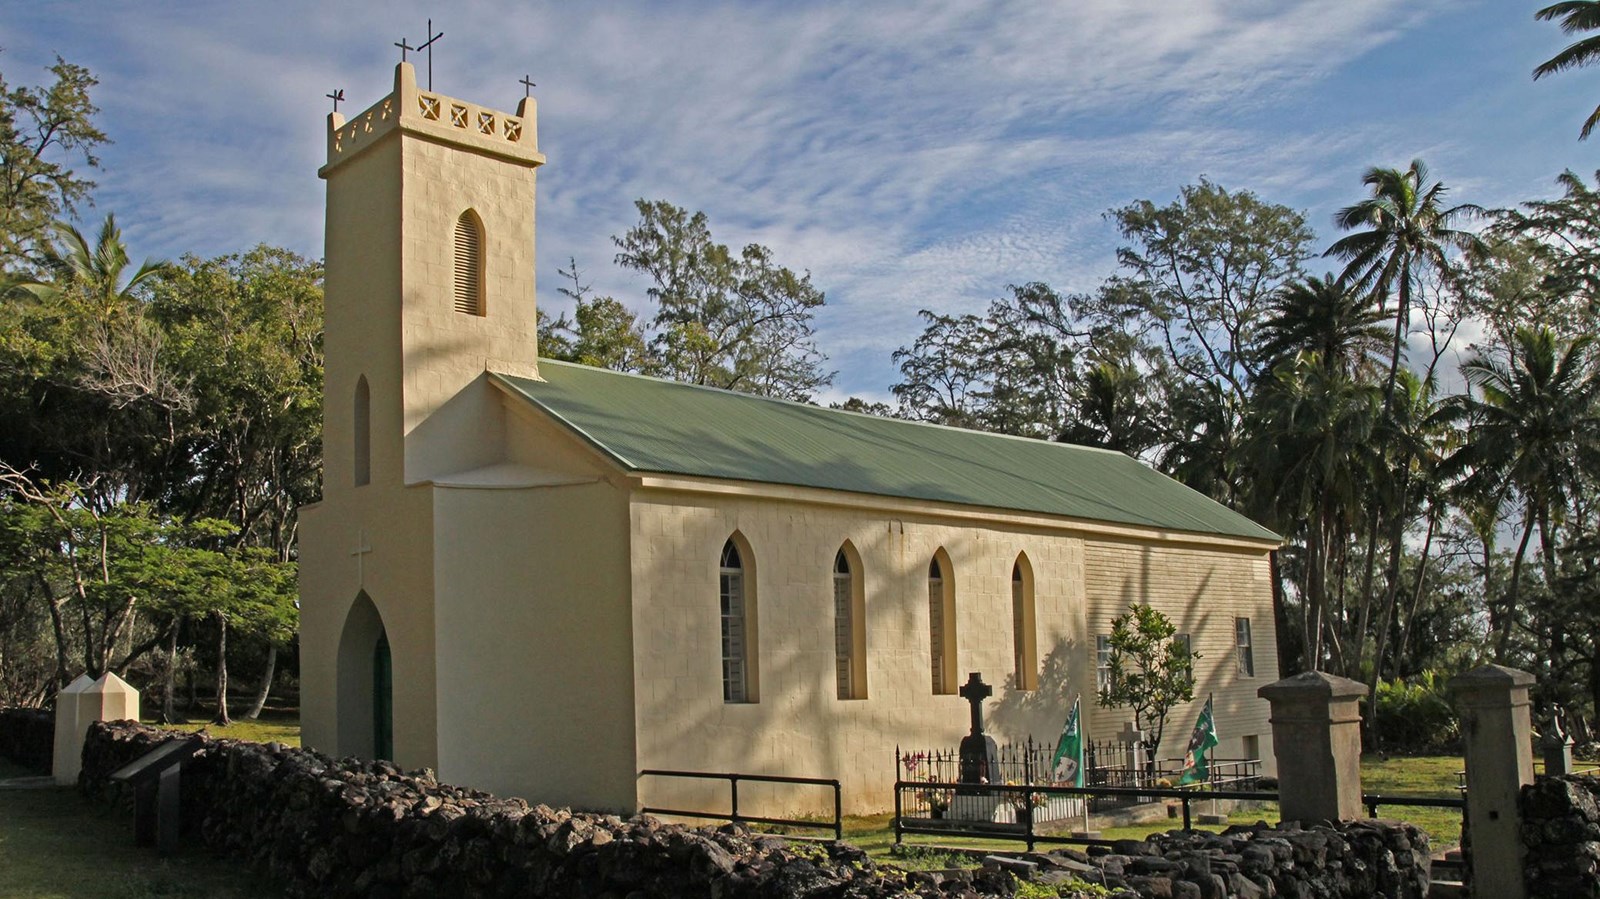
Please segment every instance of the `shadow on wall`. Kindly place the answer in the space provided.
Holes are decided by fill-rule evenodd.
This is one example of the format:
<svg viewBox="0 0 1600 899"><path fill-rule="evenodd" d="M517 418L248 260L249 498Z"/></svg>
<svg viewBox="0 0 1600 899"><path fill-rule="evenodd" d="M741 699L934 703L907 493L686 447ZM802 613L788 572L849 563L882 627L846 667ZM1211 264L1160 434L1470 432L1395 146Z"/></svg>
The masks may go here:
<svg viewBox="0 0 1600 899"><path fill-rule="evenodd" d="M1012 740L1025 740L1031 735L1036 741L1053 743L1060 733L1071 707L1073 697L1079 692L1083 693L1085 715L1095 701L1095 692L1076 682L1073 676L1074 658L1080 650L1073 640L1059 640L1045 656L1040 670L1038 689L1026 691L1016 689L1016 674L1008 674L999 699L987 710L986 721L993 723L990 729Z"/></svg>

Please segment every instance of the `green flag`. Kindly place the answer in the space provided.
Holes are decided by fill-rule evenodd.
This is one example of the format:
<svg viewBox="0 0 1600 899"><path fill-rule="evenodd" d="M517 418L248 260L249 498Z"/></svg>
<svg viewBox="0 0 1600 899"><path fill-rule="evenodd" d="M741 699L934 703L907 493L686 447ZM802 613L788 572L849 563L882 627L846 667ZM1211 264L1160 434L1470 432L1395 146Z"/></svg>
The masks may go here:
<svg viewBox="0 0 1600 899"><path fill-rule="evenodd" d="M1084 744L1080 721L1081 696L1076 698L1067 718L1053 761L1053 769L1056 782L1082 788L1085 784L1085 776L1083 768L1084 752Z"/></svg>
<svg viewBox="0 0 1600 899"><path fill-rule="evenodd" d="M1215 725L1212 703L1212 699L1209 695L1207 701L1197 721L1186 750L1187 758L1179 782L1185 784L1205 781L1209 779L1210 769L1206 754L1219 743Z"/></svg>

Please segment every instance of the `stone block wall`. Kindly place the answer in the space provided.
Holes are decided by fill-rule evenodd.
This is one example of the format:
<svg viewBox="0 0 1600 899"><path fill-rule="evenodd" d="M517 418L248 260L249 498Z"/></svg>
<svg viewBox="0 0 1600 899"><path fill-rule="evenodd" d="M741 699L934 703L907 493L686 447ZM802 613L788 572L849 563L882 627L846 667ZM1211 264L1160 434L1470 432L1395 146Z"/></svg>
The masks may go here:
<svg viewBox="0 0 1600 899"><path fill-rule="evenodd" d="M388 763L331 759L312 751L265 744L210 740L183 778L185 812L195 835L210 847L275 876L291 896L423 896L658 897L707 896L750 899L1014 896L1021 880L1057 885L1078 881L1107 886L1115 898L1245 896L1423 899L1428 877L1426 836L1408 825L1367 821L1301 826L1234 828L1226 834L1173 833L1144 842L1127 841L1087 855L1070 850L991 862L972 871L909 874L876 866L861 850L842 843L794 843L734 826L694 829L642 816L629 819L555 809L438 783L427 770L404 773ZM81 788L91 795L115 800L120 789L106 779L110 772L176 735L128 722L92 724L86 743Z"/></svg>
<svg viewBox="0 0 1600 899"><path fill-rule="evenodd" d="M1529 898L1558 897L1562 899L1600 899L1600 778L1581 774L1541 779L1523 788L1519 804L1523 842L1526 848L1525 881Z"/></svg>
<svg viewBox="0 0 1600 899"><path fill-rule="evenodd" d="M51 772L54 732L54 712L47 709L17 708L0 709L0 757L18 765L44 773Z"/></svg>

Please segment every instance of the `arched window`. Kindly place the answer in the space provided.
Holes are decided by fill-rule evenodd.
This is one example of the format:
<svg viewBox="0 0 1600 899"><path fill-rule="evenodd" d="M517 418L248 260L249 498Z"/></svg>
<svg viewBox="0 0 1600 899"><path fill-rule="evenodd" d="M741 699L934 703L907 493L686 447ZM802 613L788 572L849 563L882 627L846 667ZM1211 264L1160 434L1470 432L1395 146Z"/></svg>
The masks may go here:
<svg viewBox="0 0 1600 899"><path fill-rule="evenodd" d="M722 551L719 571L723 691L725 703L756 702L754 651L756 636L753 595L753 571L749 565L748 552L743 552L735 538L729 538Z"/></svg>
<svg viewBox="0 0 1600 899"><path fill-rule="evenodd" d="M859 572L859 561L853 547L848 542L836 552L833 573L833 588L835 619L837 697L842 700L867 698L865 655L864 592Z"/></svg>
<svg viewBox="0 0 1600 899"><path fill-rule="evenodd" d="M370 390L366 377L360 376L356 387L353 405L353 486L363 486L370 482L371 455L370 440Z"/></svg>
<svg viewBox="0 0 1600 899"><path fill-rule="evenodd" d="M932 683L932 692L937 695L956 693L956 630L953 575L948 556L941 548L931 560L928 573L929 629Z"/></svg>
<svg viewBox="0 0 1600 899"><path fill-rule="evenodd" d="M481 316L485 314L484 303L484 236L481 222L473 211L462 212L456 223L454 239L455 248L454 267L454 309L459 313Z"/></svg>
<svg viewBox="0 0 1600 899"><path fill-rule="evenodd" d="M1013 566L1012 579L1012 592L1015 682L1018 690L1035 690L1038 686L1037 642L1033 577L1030 565L1025 555L1019 555Z"/></svg>

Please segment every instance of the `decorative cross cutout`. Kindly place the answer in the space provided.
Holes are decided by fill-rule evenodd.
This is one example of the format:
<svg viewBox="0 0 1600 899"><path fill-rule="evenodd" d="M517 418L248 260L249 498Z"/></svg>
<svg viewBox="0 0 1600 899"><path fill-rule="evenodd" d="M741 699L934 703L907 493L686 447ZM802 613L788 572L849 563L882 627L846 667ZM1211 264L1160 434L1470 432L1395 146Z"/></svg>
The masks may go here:
<svg viewBox="0 0 1600 899"><path fill-rule="evenodd" d="M408 44L405 38L400 41L393 44L402 50L402 62L408 62L408 52L419 49Z"/></svg>
<svg viewBox="0 0 1600 899"><path fill-rule="evenodd" d="M356 548L349 554L357 558L358 566L358 583L364 587L364 556L373 551L364 529L363 529L358 531L358 539Z"/></svg>
<svg viewBox="0 0 1600 899"><path fill-rule="evenodd" d="M430 17L427 21L427 33L430 35L425 42L414 49L420 51L426 49L428 52L428 90L433 91L432 78L432 45L440 38L445 35L442 31L436 34L433 33L433 28Z"/></svg>
<svg viewBox="0 0 1600 899"><path fill-rule="evenodd" d="M959 689L958 693L971 704L972 735L976 736L984 734L982 715L982 701L993 695L993 688L983 682L980 672L971 672L967 683Z"/></svg>
<svg viewBox="0 0 1600 899"><path fill-rule="evenodd" d="M518 82L525 86L525 98L531 96L531 89L538 85L531 81L531 76L526 75Z"/></svg>
<svg viewBox="0 0 1600 899"><path fill-rule="evenodd" d="M324 95L333 101L333 111L337 114L339 103L345 99L343 89L337 89L332 93Z"/></svg>

